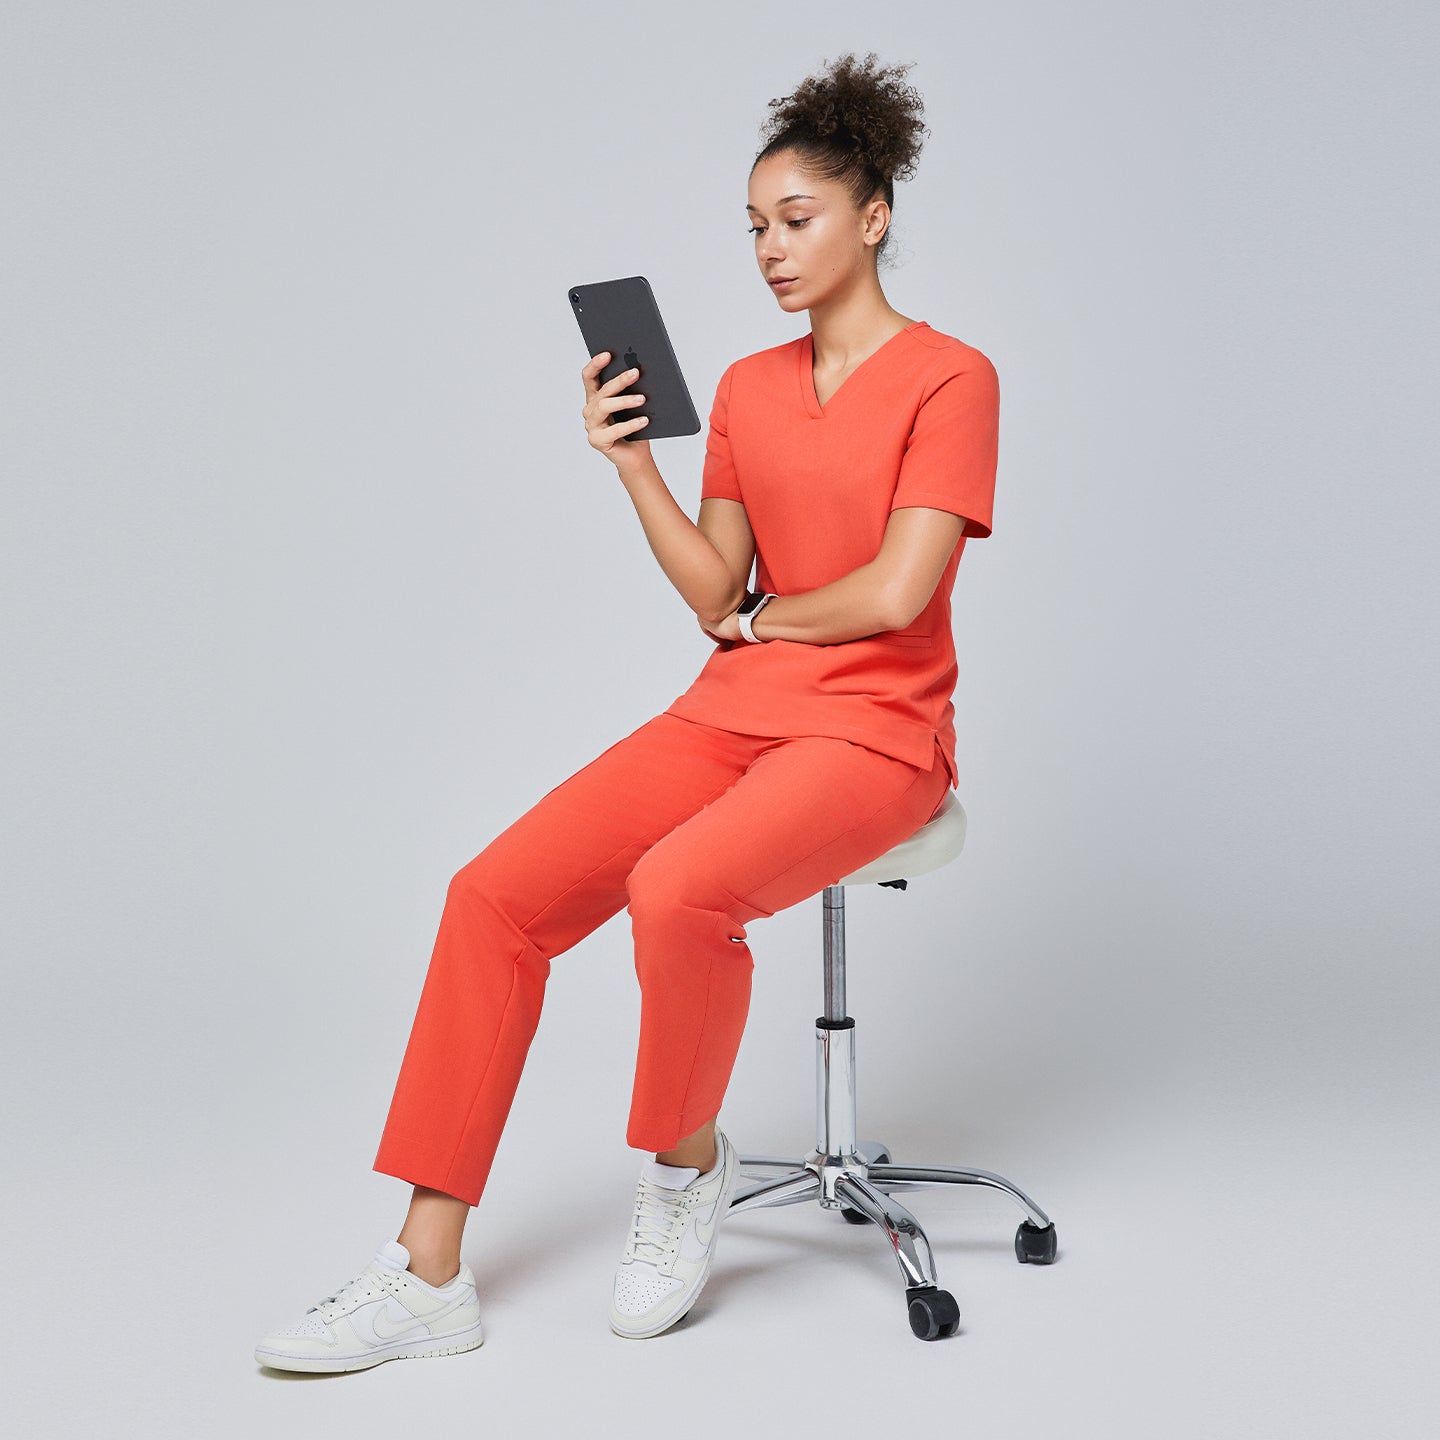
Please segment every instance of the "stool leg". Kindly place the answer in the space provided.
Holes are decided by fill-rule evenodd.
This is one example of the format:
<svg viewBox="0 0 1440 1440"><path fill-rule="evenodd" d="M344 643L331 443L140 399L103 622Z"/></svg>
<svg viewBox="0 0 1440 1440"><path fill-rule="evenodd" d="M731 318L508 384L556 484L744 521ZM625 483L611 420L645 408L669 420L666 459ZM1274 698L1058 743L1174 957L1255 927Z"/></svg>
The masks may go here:
<svg viewBox="0 0 1440 1440"><path fill-rule="evenodd" d="M805 1168L798 1168L788 1173L736 1189L727 1210L727 1215L749 1209L799 1203L818 1197L821 1182L815 1172Z"/></svg>
<svg viewBox="0 0 1440 1440"><path fill-rule="evenodd" d="M988 1186L1008 1194L1026 1211L1032 1224L1041 1229L1048 1227L1051 1222L1043 1210L1008 1180L996 1173L956 1167L910 1165L880 1163L869 1166L868 1178L876 1187L887 1192L891 1183L908 1191L970 1184Z"/></svg>
<svg viewBox="0 0 1440 1440"><path fill-rule="evenodd" d="M841 1174L835 1180L835 1191L851 1207L865 1214L887 1233L907 1287L937 1285L933 1255L927 1237L914 1216L904 1207L857 1175Z"/></svg>

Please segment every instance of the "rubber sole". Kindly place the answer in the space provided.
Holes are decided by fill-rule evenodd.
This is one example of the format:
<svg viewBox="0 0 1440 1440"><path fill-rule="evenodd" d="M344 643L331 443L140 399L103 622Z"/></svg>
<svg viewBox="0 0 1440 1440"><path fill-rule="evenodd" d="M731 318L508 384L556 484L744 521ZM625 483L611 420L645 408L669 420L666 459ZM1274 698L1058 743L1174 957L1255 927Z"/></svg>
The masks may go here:
<svg viewBox="0 0 1440 1440"><path fill-rule="evenodd" d="M257 1346L255 1357L258 1363L270 1368L311 1373L344 1373L367 1368L396 1358L427 1358L468 1352L481 1346L484 1341L482 1324L478 1321L466 1330L420 1342L396 1341L387 1346L378 1346L366 1353L352 1356L291 1355Z"/></svg>

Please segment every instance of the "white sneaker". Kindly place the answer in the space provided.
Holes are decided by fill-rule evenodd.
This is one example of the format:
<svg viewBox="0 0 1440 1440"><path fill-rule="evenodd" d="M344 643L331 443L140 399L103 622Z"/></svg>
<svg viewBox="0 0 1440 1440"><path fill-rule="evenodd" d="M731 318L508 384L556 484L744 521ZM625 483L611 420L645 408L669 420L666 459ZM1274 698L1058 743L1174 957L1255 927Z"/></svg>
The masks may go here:
<svg viewBox="0 0 1440 1440"><path fill-rule="evenodd" d="M265 1334L255 1350L256 1361L271 1368L312 1372L353 1371L398 1358L453 1354L474 1349L484 1342L473 1272L462 1262L458 1274L442 1286L432 1286L407 1270L410 1258L407 1248L395 1240L386 1240L363 1271L336 1292L310 1307L298 1322Z"/></svg>
<svg viewBox="0 0 1440 1440"><path fill-rule="evenodd" d="M736 1152L720 1128L715 1131L717 1158L715 1167L703 1177L696 1167L672 1167L648 1158L642 1166L630 1233L614 1280L610 1324L616 1334L635 1339L657 1335L684 1316L695 1302L710 1273L719 1226L727 1212L739 1171Z"/></svg>

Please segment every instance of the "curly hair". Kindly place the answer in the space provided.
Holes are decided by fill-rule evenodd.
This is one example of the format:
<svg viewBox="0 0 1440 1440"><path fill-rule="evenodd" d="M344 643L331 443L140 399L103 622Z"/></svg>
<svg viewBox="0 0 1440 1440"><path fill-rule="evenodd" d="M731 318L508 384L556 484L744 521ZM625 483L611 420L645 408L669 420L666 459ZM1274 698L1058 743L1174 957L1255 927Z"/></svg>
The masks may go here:
<svg viewBox="0 0 1440 1440"><path fill-rule="evenodd" d="M922 124L923 102L917 90L902 81L911 64L877 67L874 51L860 61L848 51L819 74L804 79L790 95L768 101L773 113L760 128L765 143L751 166L778 152L793 152L804 170L822 180L837 181L845 186L857 208L876 198L883 198L893 212L895 179L911 179L927 128ZM877 264L886 254L889 226L877 247Z"/></svg>

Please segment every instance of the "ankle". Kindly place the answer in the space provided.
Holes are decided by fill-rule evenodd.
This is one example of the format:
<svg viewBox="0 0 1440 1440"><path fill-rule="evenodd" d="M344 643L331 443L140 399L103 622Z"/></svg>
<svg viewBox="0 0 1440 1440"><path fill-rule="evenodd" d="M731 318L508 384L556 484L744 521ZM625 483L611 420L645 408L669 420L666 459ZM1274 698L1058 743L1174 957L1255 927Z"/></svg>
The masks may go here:
<svg viewBox="0 0 1440 1440"><path fill-rule="evenodd" d="M442 1241L438 1243L423 1236L409 1240L405 1239L402 1231L399 1243L404 1245L409 1255L408 1271L427 1283L436 1286L443 1285L458 1274L460 1269L460 1257L457 1248L453 1248Z"/></svg>
<svg viewBox="0 0 1440 1440"><path fill-rule="evenodd" d="M446 1261L435 1263L412 1257L407 1271L428 1284L437 1287L443 1286L458 1275L460 1267L458 1262Z"/></svg>
<svg viewBox="0 0 1440 1440"><path fill-rule="evenodd" d="M656 1154L655 1158L658 1163L674 1166L680 1168L697 1168L701 1174L706 1174L713 1170L719 1159L718 1144L713 1144L708 1159L695 1153L693 1149L688 1151L673 1150Z"/></svg>

